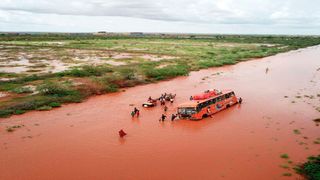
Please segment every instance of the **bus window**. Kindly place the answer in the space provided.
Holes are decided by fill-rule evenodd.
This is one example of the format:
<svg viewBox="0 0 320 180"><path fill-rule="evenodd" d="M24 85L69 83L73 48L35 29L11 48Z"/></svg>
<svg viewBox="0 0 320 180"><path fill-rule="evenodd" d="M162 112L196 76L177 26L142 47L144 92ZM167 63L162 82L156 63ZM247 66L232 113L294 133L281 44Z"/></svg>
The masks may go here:
<svg viewBox="0 0 320 180"><path fill-rule="evenodd" d="M230 93L226 94L225 93L225 97L226 99L230 97Z"/></svg>
<svg viewBox="0 0 320 180"><path fill-rule="evenodd" d="M210 105L213 104L213 99L209 100L209 103Z"/></svg>
<svg viewBox="0 0 320 180"><path fill-rule="evenodd" d="M231 97L235 95L234 92L229 93L232 95L230 95Z"/></svg>
<svg viewBox="0 0 320 180"><path fill-rule="evenodd" d="M213 105L214 104L216 103L216 98L215 98L211 100Z"/></svg>

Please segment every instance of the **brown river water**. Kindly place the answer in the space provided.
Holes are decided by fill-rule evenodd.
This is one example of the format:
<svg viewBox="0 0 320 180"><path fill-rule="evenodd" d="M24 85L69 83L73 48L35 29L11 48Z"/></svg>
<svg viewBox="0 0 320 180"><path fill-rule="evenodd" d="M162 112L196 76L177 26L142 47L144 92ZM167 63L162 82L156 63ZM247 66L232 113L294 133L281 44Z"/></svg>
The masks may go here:
<svg viewBox="0 0 320 180"><path fill-rule="evenodd" d="M65 105L61 108L45 112L31 112L6 119L0 119L0 180L30 179L34 180L53 179L135 179L139 180L148 179L261 179L301 179L292 169L285 169L279 165L287 164L288 160L280 158L281 154L287 153L294 164L304 161L307 156L320 154L320 145L313 143L320 135L320 128L312 120L320 117L320 113L316 109L320 104L320 74L320 46L315 46L274 56L223 67L191 72L189 76L176 78L172 80L130 88L122 92L92 97L83 103ZM159 106L151 109L144 109L140 106L149 96L156 97L165 92L177 93L176 101L169 108L168 115L175 111L178 104L188 100L191 95L213 88L220 89L233 89L237 95L243 98L243 103L218 113L212 117L199 121L182 120L158 122L163 109ZM128 104L134 104L141 110L139 119L130 117L130 113L133 107ZM20 124L25 125L13 132L7 132L5 127ZM122 128L128 135L119 139L118 132ZM282 176L287 172L293 173L291 177ZM293 130L299 130L300 134L295 134ZM313 98L303 97L313 95Z"/></svg>

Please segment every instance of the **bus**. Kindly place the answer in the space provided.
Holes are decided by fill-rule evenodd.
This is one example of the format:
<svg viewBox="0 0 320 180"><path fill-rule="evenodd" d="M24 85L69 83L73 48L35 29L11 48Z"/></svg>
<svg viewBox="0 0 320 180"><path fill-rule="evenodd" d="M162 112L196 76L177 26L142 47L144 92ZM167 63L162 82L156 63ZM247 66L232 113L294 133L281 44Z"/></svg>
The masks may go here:
<svg viewBox="0 0 320 180"><path fill-rule="evenodd" d="M230 107L233 105L238 103L238 99L233 91L231 90L220 91L214 90L216 92L212 93L212 91L207 91L201 95L197 95L197 96L198 97L200 96L205 98L196 98L197 99L191 98L196 96L191 96L190 101L179 105L177 109L178 113L180 119L200 120L222 110ZM208 98L208 94L210 94L209 96Z"/></svg>

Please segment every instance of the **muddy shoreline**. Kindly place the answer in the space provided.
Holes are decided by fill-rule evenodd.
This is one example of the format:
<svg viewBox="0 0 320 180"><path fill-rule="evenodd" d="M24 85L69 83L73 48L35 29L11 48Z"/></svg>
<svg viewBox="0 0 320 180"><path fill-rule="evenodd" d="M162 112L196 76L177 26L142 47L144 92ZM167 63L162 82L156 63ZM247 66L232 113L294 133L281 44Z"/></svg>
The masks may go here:
<svg viewBox="0 0 320 180"><path fill-rule="evenodd" d="M319 106L320 72L316 70L320 65L318 58L320 54L320 46L314 46L252 61L243 62L233 65L191 72L189 76L175 78L170 80L128 88L121 92L91 97L83 103L65 105L61 108L46 112L29 112L25 114L0 120L0 179L114 179L255 179L289 179L281 174L288 172L292 174L291 178L299 178L292 169L292 165L285 159L280 158L280 154L288 154L293 164L301 162L309 155L319 154L320 149L319 145L312 142L320 137L319 128L312 120L319 117L319 112L314 108ZM207 88L232 89L245 100L242 105L230 108L202 121L188 121L180 120L173 122L167 121L160 124L158 120L163 110L159 107L152 109L141 109L139 105L149 96L155 97L164 92L177 93L176 103L169 105L169 114L175 111L177 104L186 101L191 94L200 92ZM141 118L131 119L129 112L134 108L128 104L135 104L141 111ZM10 133L6 132L6 127L23 123L24 126ZM117 131L122 128L129 134L123 139L119 139ZM282 168L285 163L290 169ZM314 95L313 99L304 96ZM300 134L296 134L294 130L299 130ZM270 69L266 74L265 68Z"/></svg>

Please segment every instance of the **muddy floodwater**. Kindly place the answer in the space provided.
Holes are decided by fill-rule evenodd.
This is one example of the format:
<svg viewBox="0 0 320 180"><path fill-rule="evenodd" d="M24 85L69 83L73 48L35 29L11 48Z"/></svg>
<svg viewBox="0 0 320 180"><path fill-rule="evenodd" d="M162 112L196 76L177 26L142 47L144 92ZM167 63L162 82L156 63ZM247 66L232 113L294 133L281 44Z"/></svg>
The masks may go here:
<svg viewBox="0 0 320 180"><path fill-rule="evenodd" d="M35 111L5 119L0 119L0 179L6 180L29 179L35 180L52 179L152 179L211 179L294 179L301 178L291 169L294 165L305 160L307 156L320 154L320 145L313 142L320 138L320 127L312 120L320 117L320 46L317 46L241 63L235 65L192 72L189 76L176 78L172 80L126 89L122 92L93 97L83 103L65 105L61 108L44 112ZM178 104L188 100L191 95L213 88L234 90L236 95L243 98L243 103L216 114L212 117L199 121L182 120L158 122L163 110L160 106L144 110L141 105L149 96L156 97L165 92L177 93L176 101L169 105L168 116L175 111ZM132 103L140 109L140 117L131 119L130 112L133 108ZM6 127L23 124L12 132L7 132ZM122 139L118 136L120 128L129 134ZM289 159L280 158L280 154L287 154ZM289 177L282 174L291 173Z"/></svg>

